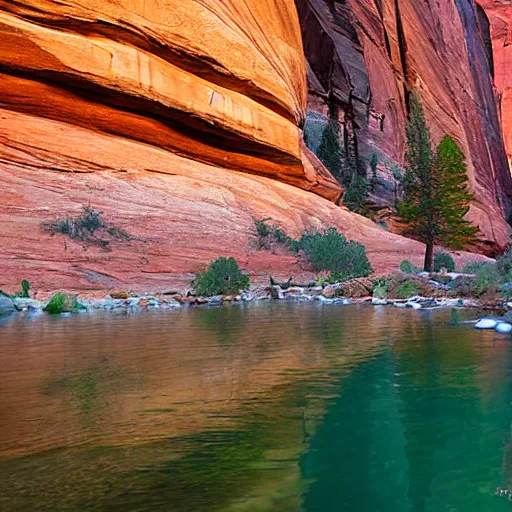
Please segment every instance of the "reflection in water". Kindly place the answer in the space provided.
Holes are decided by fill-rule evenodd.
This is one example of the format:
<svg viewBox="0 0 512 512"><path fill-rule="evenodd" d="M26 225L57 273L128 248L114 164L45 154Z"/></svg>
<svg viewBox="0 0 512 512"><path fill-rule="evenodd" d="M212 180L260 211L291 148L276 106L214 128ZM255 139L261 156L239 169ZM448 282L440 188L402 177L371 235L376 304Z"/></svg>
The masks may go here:
<svg viewBox="0 0 512 512"><path fill-rule="evenodd" d="M176 511L429 511L508 511L511 503L493 496L494 488L507 485L510 424L511 373L510 339L464 326L451 327L449 311L421 312L381 308L324 306L317 304L269 303L217 309L190 309L169 313L143 313L131 316L12 317L0 323L0 510L5 511L71 511L85 509L107 511L167 510Z"/></svg>

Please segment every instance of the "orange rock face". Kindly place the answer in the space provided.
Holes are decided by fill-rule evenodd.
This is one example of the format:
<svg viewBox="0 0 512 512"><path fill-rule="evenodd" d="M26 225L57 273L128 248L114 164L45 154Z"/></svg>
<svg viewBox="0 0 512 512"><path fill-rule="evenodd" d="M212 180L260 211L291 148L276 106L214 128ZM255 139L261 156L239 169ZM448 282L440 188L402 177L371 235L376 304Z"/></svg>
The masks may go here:
<svg viewBox="0 0 512 512"><path fill-rule="evenodd" d="M178 0L123 1L94 0L85 4L79 1L55 2L48 0L29 0L21 2L0 1L0 63L7 73L2 76L0 88L1 107L53 119L150 144L219 166L272 177L318 193L334 200L340 196L339 186L328 176L312 176L303 170L299 126L303 120L306 96L304 64L295 6L272 0L185 2Z"/></svg>
<svg viewBox="0 0 512 512"><path fill-rule="evenodd" d="M369 161L373 153L379 158L379 179L388 185L380 187L374 199L384 205L392 202L393 180L392 169L404 165L405 133L408 93L417 88L422 97L434 145L446 134L452 135L467 157L469 178L475 197L469 216L481 229L489 252L504 248L509 242L509 227L504 220L510 211L511 177L508 169L486 48L484 42L486 29L472 0L444 0L430 1L408 0L296 0L302 25L305 51L309 66L309 108L317 120L335 107L346 144L357 145L357 154ZM501 64L501 72L510 80L512 63L510 57ZM511 0L488 2L501 5L501 12L512 13Z"/></svg>
<svg viewBox="0 0 512 512"><path fill-rule="evenodd" d="M484 9L490 23L493 53L493 68L496 88L498 94L501 117L508 158L511 171L512 173L512 0L478 0L478 2Z"/></svg>
<svg viewBox="0 0 512 512"><path fill-rule="evenodd" d="M0 0L0 288L13 291L21 279L31 280L34 290L79 289L155 290L188 284L193 273L204 269L211 260L222 255L236 257L255 279L305 274L292 255L258 251L254 220L268 217L295 238L304 230L335 226L352 238L366 243L376 271L395 268L405 254L417 264L421 261L423 245L388 233L366 220L334 205L343 190L302 142L301 131L306 109L306 71L297 13L292 2L277 0L87 0L21 0ZM97 244L86 243L44 230L45 223L75 213L88 204L102 211L108 223L129 233L129 240L113 235ZM499 209L487 190L489 223L484 232L494 231L496 240L502 233ZM498 197L504 190L489 180L481 183L482 190L495 185Z"/></svg>

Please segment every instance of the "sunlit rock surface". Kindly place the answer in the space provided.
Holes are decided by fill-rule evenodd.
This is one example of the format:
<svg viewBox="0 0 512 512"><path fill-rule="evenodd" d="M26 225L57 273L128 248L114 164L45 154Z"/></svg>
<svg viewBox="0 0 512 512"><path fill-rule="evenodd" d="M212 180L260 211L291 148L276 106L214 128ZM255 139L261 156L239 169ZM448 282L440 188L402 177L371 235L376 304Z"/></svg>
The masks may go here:
<svg viewBox="0 0 512 512"><path fill-rule="evenodd" d="M469 216L482 229L484 242L482 248L491 253L509 244L509 227L505 221L510 208L509 199L511 184L491 76L492 51L488 42L490 35L481 11L471 0L440 0L435 2L412 0L333 0L296 0L300 16L308 65L309 91L309 120L313 135L321 133L318 127L331 109L341 122L344 143L357 148L355 156L369 161L375 152L379 160L379 179L388 185L380 187L374 200L385 205L393 201L393 170L403 165L408 93L416 87L421 93L434 143L438 143L444 134L452 135L465 152L469 166L469 177L475 197ZM497 82L509 79L512 69L509 52L508 63L496 64ZM496 2L504 13L509 17L512 10L510 1Z"/></svg>

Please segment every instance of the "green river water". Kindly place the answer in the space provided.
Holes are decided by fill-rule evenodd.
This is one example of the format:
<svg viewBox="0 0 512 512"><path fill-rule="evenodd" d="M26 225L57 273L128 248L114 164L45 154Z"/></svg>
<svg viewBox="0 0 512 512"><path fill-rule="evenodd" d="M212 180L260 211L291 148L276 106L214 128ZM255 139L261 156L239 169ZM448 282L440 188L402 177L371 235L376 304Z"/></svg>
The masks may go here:
<svg viewBox="0 0 512 512"><path fill-rule="evenodd" d="M366 306L340 306L281 302L219 308L128 314L81 314L69 317L19 315L0 319L0 504L1 512L63 511L312 512L492 512L512 510L512 501L494 495L497 488L512 488L512 338L476 329L471 325L450 326L450 310L418 311Z"/></svg>

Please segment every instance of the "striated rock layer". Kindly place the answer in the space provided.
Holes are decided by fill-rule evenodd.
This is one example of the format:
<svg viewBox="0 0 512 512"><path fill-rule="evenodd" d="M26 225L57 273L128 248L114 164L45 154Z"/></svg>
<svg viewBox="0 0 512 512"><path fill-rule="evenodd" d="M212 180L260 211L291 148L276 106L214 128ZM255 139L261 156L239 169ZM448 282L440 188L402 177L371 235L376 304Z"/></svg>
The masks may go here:
<svg viewBox="0 0 512 512"><path fill-rule="evenodd" d="M383 205L393 203L394 171L404 165L405 129L409 93L416 88L421 93L434 144L446 134L451 135L463 149L469 165L468 173L475 199L468 217L480 226L488 250L491 254L509 244L509 227L505 220L510 211L511 182L492 83L492 51L485 43L490 36L482 13L471 0L439 0L435 2L412 0L296 0L301 21L306 55L308 62L309 94L309 123L314 145L321 131L315 124L323 124L328 114L337 116L340 123L345 150L355 161L365 159L370 174L368 163L374 153L379 159L379 186L374 201ZM510 1L493 3L502 5L502 11L511 12Z"/></svg>
<svg viewBox="0 0 512 512"><path fill-rule="evenodd" d="M0 116L0 161L4 170L0 175L1 204L0 209L0 288L15 292L21 279L29 279L35 290L74 289L131 289L135 291L148 291L187 287L195 272L203 270L211 260L221 255L235 257L254 279L268 282L268 275L285 280L292 274L299 280L311 280L314 274L305 272L294 256L258 250L254 219L270 218L291 236L298 237L304 230L334 226L350 238L365 242L374 269L379 272L397 268L404 256L420 266L425 248L420 243L386 232L371 221L350 212L321 197L293 186L263 177L245 174L194 161L152 146L27 114L5 111ZM67 236L45 232L43 224L68 213L79 214L83 204L89 204L102 211L108 224L127 231L131 240L111 238L107 248L72 240ZM459 262L475 257L461 253Z"/></svg>
<svg viewBox="0 0 512 512"><path fill-rule="evenodd" d="M377 272L396 267L405 254L417 264L422 258L423 245L388 233L364 219L336 206L343 190L302 142L301 129L306 114L306 69L298 19L294 3L275 0L59 0L0 0L0 286L11 292L21 279L30 279L35 290L129 288L140 291L187 285L192 275L220 255L233 256L257 278L305 275L304 270L292 255L258 251L253 219L268 217L292 236L299 236L302 230L335 226L352 238L365 242ZM495 136L496 154L489 145L489 172L482 172L473 153L472 181L483 190L477 198L487 199L486 212L478 218L490 245L503 246L505 228L497 202L505 202L503 184L492 159L500 159L499 137ZM110 226L119 229L93 245L44 230L45 223L80 211L86 203L102 211ZM469 114L467 118L453 117L453 128L464 121L472 127L465 130L484 146L488 140ZM403 112L392 121L402 151ZM432 113L442 115L453 106L450 97ZM380 74L379 53L375 49L373 71ZM472 75L461 75L471 86ZM131 237L119 236L124 229ZM397 92L396 105L403 101Z"/></svg>
<svg viewBox="0 0 512 512"><path fill-rule="evenodd" d="M512 173L512 0L478 0L479 5L484 8L486 21L490 26L490 40L488 44L492 47L493 55L493 64L492 69L497 91L503 129L509 163Z"/></svg>

